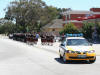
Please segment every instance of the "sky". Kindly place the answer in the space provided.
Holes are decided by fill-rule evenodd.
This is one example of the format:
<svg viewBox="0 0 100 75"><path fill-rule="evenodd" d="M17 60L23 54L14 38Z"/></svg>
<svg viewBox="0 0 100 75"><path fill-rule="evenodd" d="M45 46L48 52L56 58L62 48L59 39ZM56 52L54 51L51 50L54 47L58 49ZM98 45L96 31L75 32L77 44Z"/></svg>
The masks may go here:
<svg viewBox="0 0 100 75"><path fill-rule="evenodd" d="M3 18L5 15L5 13L4 9L8 6L11 1L14 1L12 0L0 0L0 18Z"/></svg>
<svg viewBox="0 0 100 75"><path fill-rule="evenodd" d="M71 8L73 10L89 10L90 8L95 7L99 8L100 6L100 0L43 0L47 5L51 6L51 5L58 8ZM13 0L0 0L0 18L3 18L5 16L5 12L4 9L8 6L11 1L15 1Z"/></svg>

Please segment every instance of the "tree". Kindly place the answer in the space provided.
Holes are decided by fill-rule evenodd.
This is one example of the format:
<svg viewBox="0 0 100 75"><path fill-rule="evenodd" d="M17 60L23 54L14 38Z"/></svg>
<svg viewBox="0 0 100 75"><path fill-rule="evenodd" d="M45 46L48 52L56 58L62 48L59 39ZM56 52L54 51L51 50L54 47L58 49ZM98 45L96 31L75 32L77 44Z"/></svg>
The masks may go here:
<svg viewBox="0 0 100 75"><path fill-rule="evenodd" d="M44 26L45 25L52 20L56 18L59 12L59 10L57 10L57 8L51 6L47 6L42 0L17 0L19 1L15 1L11 2L10 6L7 8L7 12L6 13L5 18L8 19L16 21L16 26L18 30L16 31L19 32L26 32L28 27L29 31L32 31L38 29L38 23L36 22L40 21L40 27ZM21 30L18 29L20 26Z"/></svg>
<svg viewBox="0 0 100 75"><path fill-rule="evenodd" d="M94 30L93 31L94 25L94 23L84 23L82 28L82 32L84 35L84 37L88 38L92 38L92 34Z"/></svg>
<svg viewBox="0 0 100 75"><path fill-rule="evenodd" d="M7 22L2 25L0 25L0 34L7 34L14 33L16 30L15 24L11 22Z"/></svg>
<svg viewBox="0 0 100 75"><path fill-rule="evenodd" d="M99 36L100 38L100 23L97 23L96 30L97 28L97 33Z"/></svg>
<svg viewBox="0 0 100 75"><path fill-rule="evenodd" d="M66 34L64 33L73 33L71 34L76 33L80 33L80 32L74 24L70 23L68 24L66 24L64 28L60 33L62 34L62 33Z"/></svg>

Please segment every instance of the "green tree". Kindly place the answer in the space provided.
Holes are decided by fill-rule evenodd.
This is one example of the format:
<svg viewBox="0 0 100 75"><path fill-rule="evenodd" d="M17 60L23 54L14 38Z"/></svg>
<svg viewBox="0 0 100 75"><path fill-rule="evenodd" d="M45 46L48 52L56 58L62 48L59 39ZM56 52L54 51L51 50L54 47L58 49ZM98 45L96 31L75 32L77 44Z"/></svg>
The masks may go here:
<svg viewBox="0 0 100 75"><path fill-rule="evenodd" d="M2 25L0 25L0 34L7 34L14 33L16 30L15 24L11 22L7 22Z"/></svg>
<svg viewBox="0 0 100 75"><path fill-rule="evenodd" d="M66 24L64 28L60 33L62 34L62 33L66 34L64 33L73 33L71 34L76 33L80 33L80 32L76 26L74 24L70 23L68 24Z"/></svg>
<svg viewBox="0 0 100 75"><path fill-rule="evenodd" d="M47 6L42 0L17 0L19 1L15 1L11 2L10 6L8 6L7 11L5 17L7 19L13 20L16 21L17 32L26 32L28 27L29 31L32 31L40 28L37 27L41 27L45 25L52 20L56 18L59 13L59 10L56 8L51 6ZM40 26L38 26L38 23L36 22L40 21ZM20 29L22 30L18 29L19 28L22 28Z"/></svg>
<svg viewBox="0 0 100 75"><path fill-rule="evenodd" d="M94 30L93 27L94 29L94 23L84 23L82 28L82 32L84 35L84 37L88 38L92 38L92 34Z"/></svg>
<svg viewBox="0 0 100 75"><path fill-rule="evenodd" d="M97 31L97 33L99 36L100 38L100 23L98 23L96 27Z"/></svg>

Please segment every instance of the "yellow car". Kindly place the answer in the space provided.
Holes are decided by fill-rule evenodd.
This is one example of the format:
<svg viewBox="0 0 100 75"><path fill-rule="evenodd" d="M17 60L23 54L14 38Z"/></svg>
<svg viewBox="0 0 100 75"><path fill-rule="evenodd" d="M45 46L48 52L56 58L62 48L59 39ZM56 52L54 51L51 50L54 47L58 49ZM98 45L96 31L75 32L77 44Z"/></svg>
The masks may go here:
<svg viewBox="0 0 100 75"><path fill-rule="evenodd" d="M90 64L91 63L94 63L96 60L96 56L95 51L92 46L93 45L89 43L85 38L81 37L68 37L64 39L60 45L59 51L60 55L60 58L63 58L63 61L66 62L68 60L88 60Z"/></svg>

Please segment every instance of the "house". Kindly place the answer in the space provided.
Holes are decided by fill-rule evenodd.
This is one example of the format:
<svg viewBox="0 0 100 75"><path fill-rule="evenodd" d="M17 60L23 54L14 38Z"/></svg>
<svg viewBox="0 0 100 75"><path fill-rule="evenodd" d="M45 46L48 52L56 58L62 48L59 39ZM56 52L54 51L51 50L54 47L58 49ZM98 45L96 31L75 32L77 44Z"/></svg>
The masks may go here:
<svg viewBox="0 0 100 75"><path fill-rule="evenodd" d="M42 31L48 32L52 32L57 35L59 35L59 32L64 28L63 25L64 21L61 19L56 19L54 20L50 23L49 23L42 28Z"/></svg>
<svg viewBox="0 0 100 75"><path fill-rule="evenodd" d="M69 9L68 9L62 12L61 11L61 15L64 17L61 19L56 19L54 20L50 23L49 23L42 28L42 31L48 32L52 32L57 35L59 35L59 32L63 29L65 24L72 23L78 28L80 28L78 29L82 28L83 24L83 22L89 21L91 21L95 22L95 20L96 19L92 20L94 19L90 20L91 19L87 20L87 17L94 15L100 15L100 8L91 8L90 11L73 10ZM98 20L96 20L96 21L100 21L100 19ZM82 17L82 21L81 19ZM84 18L84 21L83 20Z"/></svg>
<svg viewBox="0 0 100 75"><path fill-rule="evenodd" d="M85 20L87 20L87 17L93 15L100 15L100 8L91 8L90 11L86 11L76 10L69 10L62 12L63 17L63 21L65 21L64 25L65 24L71 23L76 24L74 25L78 28L81 28L83 25L83 21L79 21L78 18L79 20L82 16L84 19Z"/></svg>

